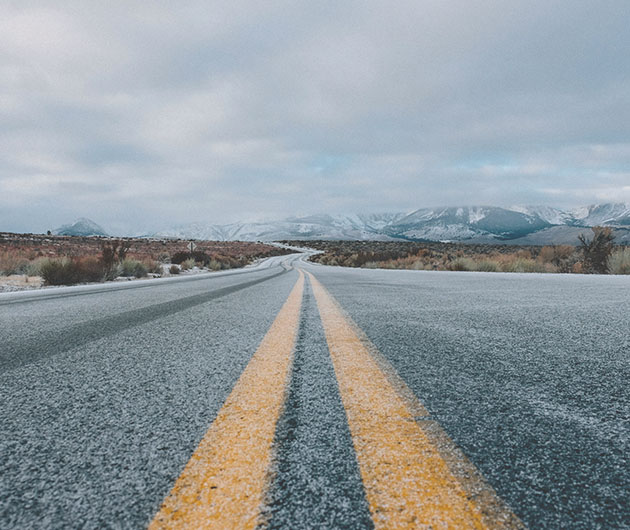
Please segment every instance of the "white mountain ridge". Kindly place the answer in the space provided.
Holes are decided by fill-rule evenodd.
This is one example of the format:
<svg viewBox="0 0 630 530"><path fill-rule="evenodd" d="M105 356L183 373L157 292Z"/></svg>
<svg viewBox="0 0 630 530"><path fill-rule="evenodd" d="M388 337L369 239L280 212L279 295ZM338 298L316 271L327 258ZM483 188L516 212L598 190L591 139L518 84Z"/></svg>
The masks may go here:
<svg viewBox="0 0 630 530"><path fill-rule="evenodd" d="M408 213L400 212L361 214L320 214L254 222L237 222L225 224L189 223L148 234L143 237L228 241L232 240L253 241L301 240L399 240L460 241L471 242L545 244L577 242L577 235L589 227L600 225L616 227L619 242L630 241L630 203L604 203L570 209L563 209L546 206L514 206L505 208L492 206L470 206L431 208L422 208ZM72 223L59 228L53 232L62 235L107 235L103 228L89 219L82 218Z"/></svg>
<svg viewBox="0 0 630 530"><path fill-rule="evenodd" d="M620 203L604 203L566 210L547 206L515 206L506 208L490 206L423 208L407 213L399 212L375 214L321 214L267 221L216 225L193 223L178 226L152 234L152 237L195 239L260 241L325 239L330 240L404 240L509 242L544 232L553 227L567 227L564 232L555 229L554 235L571 234L571 239L575 239L580 228L602 225L624 228L630 231L630 204Z"/></svg>

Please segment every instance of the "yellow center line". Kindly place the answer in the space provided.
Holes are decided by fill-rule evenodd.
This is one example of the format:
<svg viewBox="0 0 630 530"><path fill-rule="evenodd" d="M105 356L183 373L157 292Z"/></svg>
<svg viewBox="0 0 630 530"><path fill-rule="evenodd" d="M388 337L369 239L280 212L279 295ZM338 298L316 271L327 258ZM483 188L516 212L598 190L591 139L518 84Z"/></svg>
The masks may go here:
<svg viewBox="0 0 630 530"><path fill-rule="evenodd" d="M282 411L298 329L304 282L304 274L300 271L300 276L287 300L221 409L150 525L150 530L187 528L194 529L210 528L221 529L252 529L262 522L260 513L264 498L272 456L272 447L277 421Z"/></svg>
<svg viewBox="0 0 630 530"><path fill-rule="evenodd" d="M523 528L522 524L484 481L480 474L454 445L434 421L430 420L425 409L410 398L413 394L396 375L384 370L384 359L369 353L375 350L331 296L312 274L308 273L313 287L335 371L372 517L376 528L451 528L464 529L495 528ZM417 421L418 416L427 418Z"/></svg>

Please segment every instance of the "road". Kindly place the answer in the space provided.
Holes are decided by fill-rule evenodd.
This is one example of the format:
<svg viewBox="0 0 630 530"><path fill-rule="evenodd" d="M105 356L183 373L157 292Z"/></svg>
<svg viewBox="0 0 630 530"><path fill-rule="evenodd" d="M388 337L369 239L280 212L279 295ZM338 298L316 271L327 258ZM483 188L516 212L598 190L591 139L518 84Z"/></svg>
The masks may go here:
<svg viewBox="0 0 630 530"><path fill-rule="evenodd" d="M378 528L630 528L630 358L630 277L360 270L306 264L303 254L272 259L250 269L183 279L55 289L40 293L0 294L0 528Z"/></svg>

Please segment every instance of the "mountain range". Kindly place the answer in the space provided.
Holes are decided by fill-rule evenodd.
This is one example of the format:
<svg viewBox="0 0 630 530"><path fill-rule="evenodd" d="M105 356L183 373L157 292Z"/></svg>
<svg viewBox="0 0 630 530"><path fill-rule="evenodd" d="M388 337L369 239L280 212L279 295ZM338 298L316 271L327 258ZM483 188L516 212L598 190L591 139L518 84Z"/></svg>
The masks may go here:
<svg viewBox="0 0 630 530"><path fill-rule="evenodd" d="M191 223L149 234L144 237L214 240L272 241L283 240L373 240L450 241L513 244L551 244L576 243L579 233L590 232L589 227L601 225L614 227L617 242L630 243L630 204L620 203L605 203L567 210L545 206L518 206L507 208L491 206L480 206L429 208L418 209L410 213L404 212L372 214L332 215L325 214L286 218L282 220L244 223L216 224ZM69 235L75 227L84 236L91 229L95 235L104 235L104 229L87 219L80 219L73 226L67 225L54 232Z"/></svg>

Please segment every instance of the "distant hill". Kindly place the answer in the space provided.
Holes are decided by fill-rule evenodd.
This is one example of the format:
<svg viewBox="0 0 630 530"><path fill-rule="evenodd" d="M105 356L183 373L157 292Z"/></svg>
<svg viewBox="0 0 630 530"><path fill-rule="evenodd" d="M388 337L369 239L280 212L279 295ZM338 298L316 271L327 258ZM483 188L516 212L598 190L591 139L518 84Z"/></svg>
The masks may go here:
<svg viewBox="0 0 630 530"><path fill-rule="evenodd" d="M106 236L108 235L104 229L93 221L86 218L78 218L74 223L61 226L53 231L54 235L71 236Z"/></svg>
<svg viewBox="0 0 630 530"><path fill-rule="evenodd" d="M254 241L295 240L398 240L421 241L449 241L514 244L578 244L577 236L583 232L590 232L589 227L600 225L615 227L618 242L630 242L630 205L622 203L607 203L566 210L544 206L518 206L507 208L488 206L469 206L419 209L409 213L398 212L379 214L347 215L334 215L324 214L301 217L291 217L276 221L214 225L196 223L178 226L152 235L156 237Z"/></svg>

